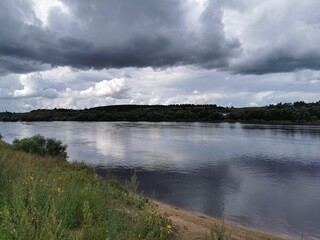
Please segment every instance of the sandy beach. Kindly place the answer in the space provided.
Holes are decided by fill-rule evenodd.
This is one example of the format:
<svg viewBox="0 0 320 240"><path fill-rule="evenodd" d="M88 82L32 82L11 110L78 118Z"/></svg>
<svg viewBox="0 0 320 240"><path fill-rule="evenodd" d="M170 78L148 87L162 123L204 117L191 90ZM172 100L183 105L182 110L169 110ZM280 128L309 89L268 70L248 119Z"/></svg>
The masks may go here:
<svg viewBox="0 0 320 240"><path fill-rule="evenodd" d="M210 234L210 230L214 226L224 226L226 234L229 238L228 239L241 240L239 239L254 240L277 240L300 239L299 237L295 238L291 236L274 236L267 233L264 233L258 230L249 228L233 223L212 218L202 214L198 213L191 212L166 204L157 201L153 201L155 204L155 211L160 214L164 215L171 220L177 240L184 240L213 239L209 238Z"/></svg>

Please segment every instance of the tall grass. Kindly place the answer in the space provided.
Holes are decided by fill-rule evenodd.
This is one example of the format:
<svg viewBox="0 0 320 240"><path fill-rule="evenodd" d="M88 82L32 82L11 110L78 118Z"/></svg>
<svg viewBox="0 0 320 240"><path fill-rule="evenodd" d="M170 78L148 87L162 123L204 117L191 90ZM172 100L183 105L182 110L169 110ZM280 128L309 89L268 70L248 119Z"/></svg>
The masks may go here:
<svg viewBox="0 0 320 240"><path fill-rule="evenodd" d="M116 181L112 180L106 181L95 174L93 169L82 164L59 161L55 158L47 156L43 157L13 150L11 146L0 141L0 239L94 239L173 239L170 223L163 217L156 214L144 198L132 194L120 187Z"/></svg>
<svg viewBox="0 0 320 240"><path fill-rule="evenodd" d="M209 234L205 236L205 240L231 240L231 233L225 228L224 220L220 223L215 223L215 224L211 226Z"/></svg>

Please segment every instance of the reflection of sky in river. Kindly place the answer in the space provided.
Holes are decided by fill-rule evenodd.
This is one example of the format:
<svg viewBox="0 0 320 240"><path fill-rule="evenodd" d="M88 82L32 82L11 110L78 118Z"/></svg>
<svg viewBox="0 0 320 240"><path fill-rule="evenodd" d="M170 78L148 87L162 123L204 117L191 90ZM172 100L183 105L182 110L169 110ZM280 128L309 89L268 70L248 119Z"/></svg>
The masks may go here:
<svg viewBox="0 0 320 240"><path fill-rule="evenodd" d="M135 168L140 181L140 188L147 195L153 195L158 199L187 209L230 220L276 233L304 235L304 240L309 236L320 237L319 225L320 221L320 147L320 126L281 126L215 123L155 123L99 122L95 123L77 122L59 122L37 123L0 123L0 131L10 143L14 137L32 136L37 133L50 137L57 138L68 144L68 153L71 160L83 160L96 166L98 173L103 175L108 169L123 182L132 175Z"/></svg>

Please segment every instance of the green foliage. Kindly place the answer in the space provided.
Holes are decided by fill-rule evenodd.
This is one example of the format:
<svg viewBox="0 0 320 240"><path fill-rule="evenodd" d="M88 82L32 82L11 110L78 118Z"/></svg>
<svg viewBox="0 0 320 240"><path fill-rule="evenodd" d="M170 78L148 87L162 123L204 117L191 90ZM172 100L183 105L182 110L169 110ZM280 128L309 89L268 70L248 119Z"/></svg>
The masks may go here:
<svg viewBox="0 0 320 240"><path fill-rule="evenodd" d="M150 210L153 208L141 197L132 195L113 182L106 181L95 174L81 163L70 163L62 161L56 161L56 157L33 155L14 150L8 145L0 141L0 239L33 239L98 239L126 239L131 240L150 239L157 239L168 240L173 239L173 235L167 227L170 223L163 217Z"/></svg>
<svg viewBox="0 0 320 240"><path fill-rule="evenodd" d="M109 106L86 109L82 110L60 109L46 110L42 109L32 111L28 113L14 113L6 112L0 113L0 121L147 121L158 122L162 121L191 122L208 122L235 121L257 123L305 123L320 124L320 102L310 103L300 102L292 103L282 103L261 107L247 107L241 108L227 107L225 108L214 104L206 105L195 105L191 104L171 105L167 106L161 105L129 105Z"/></svg>
<svg viewBox="0 0 320 240"><path fill-rule="evenodd" d="M135 170L134 173L131 177L130 181L128 181L126 180L125 184L125 188L130 192L134 194L137 194L138 193L138 189L139 183L138 178Z"/></svg>
<svg viewBox="0 0 320 240"><path fill-rule="evenodd" d="M288 103L280 103L275 105L271 105L263 107L239 108L233 108L230 114L230 119L237 121L251 122L256 123L267 123L271 122L278 123L296 123L301 124L305 123L318 124L320 123L320 102L313 103L295 102L294 104Z"/></svg>
<svg viewBox="0 0 320 240"><path fill-rule="evenodd" d="M35 135L35 136L28 138L19 139L15 139L13 142L13 147L17 150L19 150L34 154L38 154L43 156L47 155L59 157L66 159L67 157L66 148L67 150L67 145L65 145L59 140L58 140L51 138L46 138L40 135Z"/></svg>
<svg viewBox="0 0 320 240"><path fill-rule="evenodd" d="M32 111L28 113L0 113L0 121L157 121L184 121L188 122L193 121L219 121L225 118L223 114L225 114L227 109L213 105L203 105L184 104L180 105L168 105L170 106L155 105L151 106L131 105L107 106L81 110L59 109L47 110L41 109Z"/></svg>
<svg viewBox="0 0 320 240"><path fill-rule="evenodd" d="M3 138L3 136L0 132L0 142Z"/></svg>

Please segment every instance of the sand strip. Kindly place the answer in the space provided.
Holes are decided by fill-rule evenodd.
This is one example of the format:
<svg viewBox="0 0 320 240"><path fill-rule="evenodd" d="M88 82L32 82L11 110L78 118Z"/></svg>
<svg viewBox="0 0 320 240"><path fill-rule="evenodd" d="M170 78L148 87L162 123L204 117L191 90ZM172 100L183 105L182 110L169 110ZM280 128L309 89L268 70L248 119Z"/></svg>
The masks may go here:
<svg viewBox="0 0 320 240"><path fill-rule="evenodd" d="M203 214L193 213L167 204L161 203L157 201L153 201L155 204L155 211L167 217L171 220L174 227L174 231L177 237L176 240L203 239L214 239L212 238L205 238L210 236L210 230L213 226L224 227L226 234L229 238L225 239L232 239L237 240L241 239L252 240L272 240L295 239L301 239L287 236L273 236L266 233L259 232L258 230L247 228L234 223L227 222L209 217Z"/></svg>

